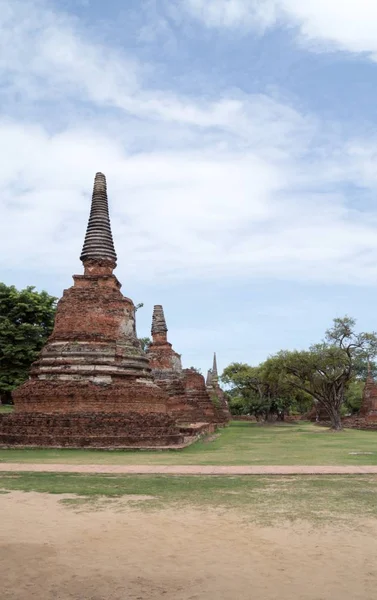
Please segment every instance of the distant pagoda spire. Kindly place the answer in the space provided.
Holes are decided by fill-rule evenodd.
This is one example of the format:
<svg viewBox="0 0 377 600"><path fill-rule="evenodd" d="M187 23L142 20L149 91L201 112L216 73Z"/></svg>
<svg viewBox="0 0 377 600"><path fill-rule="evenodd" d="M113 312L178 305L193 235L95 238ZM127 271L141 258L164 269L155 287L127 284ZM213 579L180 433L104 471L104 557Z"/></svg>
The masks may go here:
<svg viewBox="0 0 377 600"><path fill-rule="evenodd" d="M167 340L167 331L168 331L162 305L155 305L154 307L152 321L152 327L151 331L154 341L156 338Z"/></svg>
<svg viewBox="0 0 377 600"><path fill-rule="evenodd" d="M207 373L206 384L207 387L211 387L213 382L212 371L210 368Z"/></svg>
<svg viewBox="0 0 377 600"><path fill-rule="evenodd" d="M368 356L368 361L367 378L367 382L369 382L374 383L374 379L372 373L371 363L369 358Z"/></svg>
<svg viewBox="0 0 377 600"><path fill-rule="evenodd" d="M212 372L212 378L218 380L218 373L217 362L216 353L214 353L213 363Z"/></svg>
<svg viewBox="0 0 377 600"><path fill-rule="evenodd" d="M90 215L83 248L80 259L83 263L88 262L100 262L104 261L113 263L115 269L117 257L114 246L111 229L108 204L106 180L105 175L99 172L95 177L92 199Z"/></svg>

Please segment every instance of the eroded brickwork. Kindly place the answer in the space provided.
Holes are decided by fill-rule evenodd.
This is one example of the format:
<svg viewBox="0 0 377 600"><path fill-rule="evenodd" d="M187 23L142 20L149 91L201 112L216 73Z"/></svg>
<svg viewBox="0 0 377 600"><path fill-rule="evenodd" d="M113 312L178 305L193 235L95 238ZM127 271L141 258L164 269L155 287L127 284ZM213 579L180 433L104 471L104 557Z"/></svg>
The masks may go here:
<svg viewBox="0 0 377 600"><path fill-rule="evenodd" d="M171 446L182 443L183 437L183 432L178 431L174 423L168 415L143 415L135 413L122 414L112 413L92 413L48 414L22 414L0 415L0 443L4 446L59 447L112 448L145 447L156 447L156 439L159 446Z"/></svg>
<svg viewBox="0 0 377 600"><path fill-rule="evenodd" d="M193 420L197 422L201 421L204 422L218 423L219 422L214 403L212 401L207 390L204 377L194 369L186 369L183 371L184 375L185 394L187 401L195 407L193 410Z"/></svg>
<svg viewBox="0 0 377 600"><path fill-rule="evenodd" d="M169 398L168 405L168 413L181 423L193 423L193 411L195 407L195 403L188 401L185 395L185 391L184 376L181 361L181 356L173 350L172 345L167 339L167 327L162 305L155 305L153 313L151 334L152 332L152 342L148 348L147 354L154 378L156 382L167 394Z"/></svg>
<svg viewBox="0 0 377 600"><path fill-rule="evenodd" d="M15 413L8 420L0 422L0 443L27 445L66 445L76 445L123 447L129 445L163 446L181 442L183 438L168 411L168 395L154 382L148 359L142 351L136 335L135 308L132 300L121 295L120 284L112 272L117 263L109 221L105 177L97 173L94 187L91 212L82 255L84 275L74 275L74 286L66 290L58 304L54 330L39 358L32 367L29 381L14 392Z"/></svg>
<svg viewBox="0 0 377 600"><path fill-rule="evenodd" d="M362 403L360 410L360 416L368 422L377 422L377 385L369 369L368 376L364 387Z"/></svg>
<svg viewBox="0 0 377 600"><path fill-rule="evenodd" d="M152 342L149 347L147 353L154 377L159 386L169 395L168 412L180 423L191 423L206 422L210 423L223 422L223 416L211 399L205 385L204 378L194 370L182 370L181 356L174 351L167 339L168 330L162 305L156 305L153 312L152 325Z"/></svg>

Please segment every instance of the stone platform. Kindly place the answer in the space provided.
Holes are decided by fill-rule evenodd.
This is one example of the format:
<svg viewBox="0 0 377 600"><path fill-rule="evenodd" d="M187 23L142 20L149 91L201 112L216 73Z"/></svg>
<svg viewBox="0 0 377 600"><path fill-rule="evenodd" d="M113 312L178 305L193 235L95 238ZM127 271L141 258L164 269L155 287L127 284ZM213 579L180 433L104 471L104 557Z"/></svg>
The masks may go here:
<svg viewBox="0 0 377 600"><path fill-rule="evenodd" d="M186 432L180 432L172 419L168 415L160 414L141 415L137 413L72 413L68 414L20 414L0 415L0 447L32 447L55 448L112 448L116 449L139 448L160 448L185 444Z"/></svg>

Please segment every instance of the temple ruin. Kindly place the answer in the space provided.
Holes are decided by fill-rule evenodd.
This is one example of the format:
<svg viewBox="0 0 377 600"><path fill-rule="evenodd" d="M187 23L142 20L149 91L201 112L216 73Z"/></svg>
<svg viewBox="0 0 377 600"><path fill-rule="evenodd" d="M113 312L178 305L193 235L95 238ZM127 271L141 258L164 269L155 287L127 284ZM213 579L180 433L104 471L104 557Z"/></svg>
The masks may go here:
<svg viewBox="0 0 377 600"><path fill-rule="evenodd" d="M359 414L361 418L364 418L368 422L372 422L377 421L377 384L374 379L371 370L370 363L368 366L368 373L365 385L363 392L362 402Z"/></svg>
<svg viewBox="0 0 377 600"><path fill-rule="evenodd" d="M152 341L146 353L149 359L155 381L169 395L168 411L180 424L209 423L215 424L219 421L215 406L207 392L203 376L193 369L182 369L181 356L173 350L172 345L167 339L168 330L162 305L156 305L153 312L152 325Z"/></svg>
<svg viewBox="0 0 377 600"><path fill-rule="evenodd" d="M74 286L66 290L58 303L54 330L38 359L32 366L29 380L13 393L15 409L12 415L2 415L0 421L0 445L18 446L87 447L164 447L182 444L185 438L168 411L169 397L165 391L154 382L149 362L137 339L135 321L135 307L132 300L121 294L121 285L113 272L117 261L110 224L105 176L98 172L95 178L89 221L81 257L84 268L84 275L73 275Z"/></svg>
<svg viewBox="0 0 377 600"><path fill-rule="evenodd" d="M156 382L167 394L169 398L168 405L169 414L183 422L189 423L193 422L192 415L193 406L186 402L184 380L184 376L181 361L181 356L173 350L172 344L167 341L167 328L163 308L161 305L154 306L151 331L152 337L152 341L147 350L147 354L154 378Z"/></svg>
<svg viewBox="0 0 377 600"><path fill-rule="evenodd" d="M231 417L227 400L224 392L220 386L218 373L216 352L214 353L212 369L207 372L206 387L213 403L215 407L217 422L220 423L225 423L229 422Z"/></svg>

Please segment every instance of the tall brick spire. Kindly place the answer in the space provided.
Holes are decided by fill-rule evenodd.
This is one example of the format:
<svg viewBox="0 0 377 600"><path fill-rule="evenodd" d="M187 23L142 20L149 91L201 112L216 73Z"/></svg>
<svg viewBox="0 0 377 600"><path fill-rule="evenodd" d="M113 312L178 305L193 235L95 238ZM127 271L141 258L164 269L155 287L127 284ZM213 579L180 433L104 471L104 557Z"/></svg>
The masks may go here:
<svg viewBox="0 0 377 600"><path fill-rule="evenodd" d="M106 180L105 176L101 173L97 173L95 177L90 215L83 248L80 259L84 264L87 262L94 263L111 262L115 269L117 257L114 246L111 229L108 204Z"/></svg>
<svg viewBox="0 0 377 600"><path fill-rule="evenodd" d="M214 353L213 363L212 372L212 378L218 380L218 373L217 362L216 353Z"/></svg>
<svg viewBox="0 0 377 600"><path fill-rule="evenodd" d="M371 364L369 359L368 357L368 362L367 379L367 383L374 383L374 379L372 373Z"/></svg>
<svg viewBox="0 0 377 600"><path fill-rule="evenodd" d="M155 305L154 308L152 320L152 327L151 331L152 335L154 341L167 341L167 331L168 331L165 319L163 308L161 305Z"/></svg>

